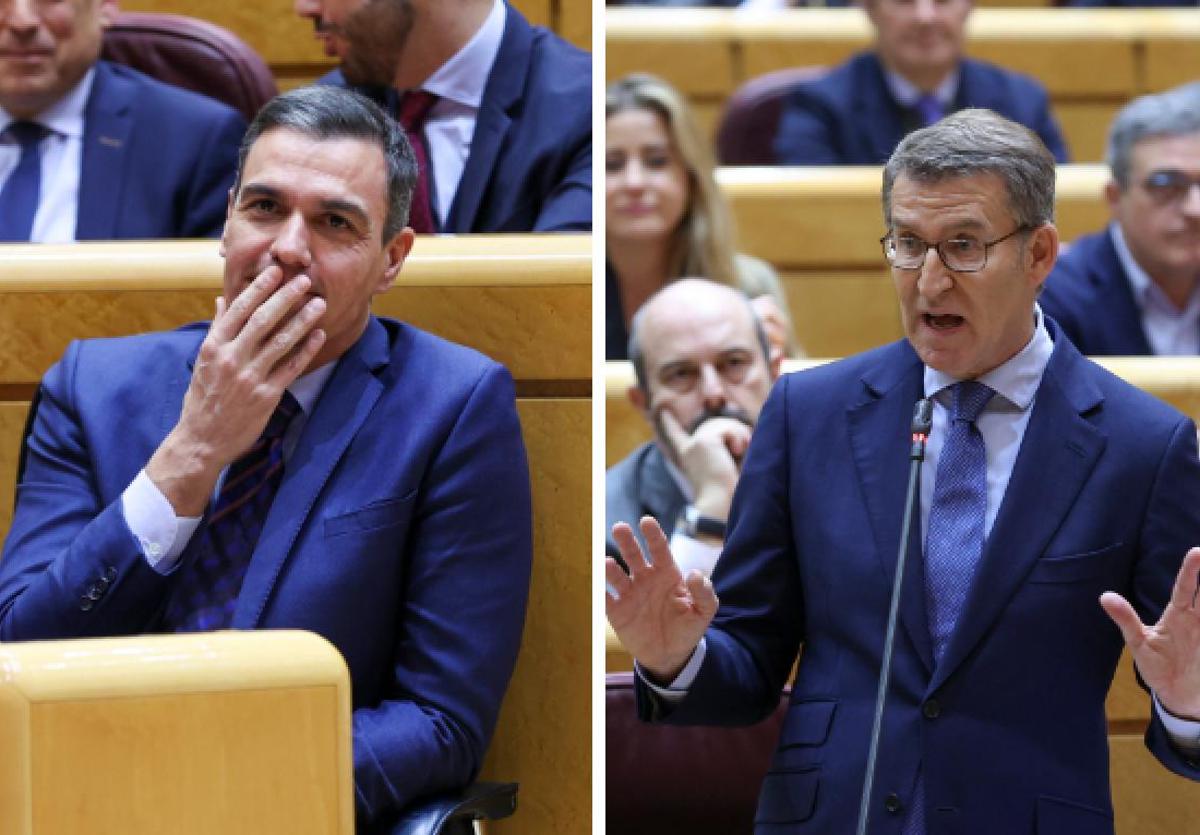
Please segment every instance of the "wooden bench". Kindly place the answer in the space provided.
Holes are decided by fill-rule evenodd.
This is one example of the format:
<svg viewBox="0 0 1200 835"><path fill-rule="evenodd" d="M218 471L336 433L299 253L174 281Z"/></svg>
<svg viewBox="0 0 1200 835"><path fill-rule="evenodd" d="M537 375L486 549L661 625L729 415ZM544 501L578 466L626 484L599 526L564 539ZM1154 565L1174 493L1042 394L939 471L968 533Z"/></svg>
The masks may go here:
<svg viewBox="0 0 1200 835"><path fill-rule="evenodd" d="M1100 161L1109 124L1118 109L1136 95L1164 89L1200 77L1200 13L1193 9L1115 9L977 8L968 22L968 54L1035 77L1046 86L1075 161ZM723 102L741 83L766 72L792 66L833 66L870 45L873 31L860 9L796 9L768 15L743 13L725 9L623 9L608 9L606 21L606 74L610 80L634 71L654 72L680 88L694 105L701 123L713 134Z"/></svg>
<svg viewBox="0 0 1200 835"><path fill-rule="evenodd" d="M589 566L591 487L591 240L587 235L420 237L396 287L376 301L375 309L476 348L506 364L516 379L518 407L531 465L534 512L534 572L522 649L481 778L520 781L520 808L513 818L493 824L489 832L547 834L587 829L591 809L590 586ZM104 243L57 246L5 245L0 257L0 535L8 529L19 443L28 405L44 370L59 357L69 340L169 328L209 316L220 288L221 264L215 241L190 242ZM544 710L546 688L555 694L556 710Z"/></svg>

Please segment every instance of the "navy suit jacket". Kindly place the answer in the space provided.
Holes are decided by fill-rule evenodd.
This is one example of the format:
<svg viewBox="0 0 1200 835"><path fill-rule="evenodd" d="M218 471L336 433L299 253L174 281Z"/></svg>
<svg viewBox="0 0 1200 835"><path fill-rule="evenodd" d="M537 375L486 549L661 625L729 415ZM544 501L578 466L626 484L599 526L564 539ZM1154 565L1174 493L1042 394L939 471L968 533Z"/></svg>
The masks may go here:
<svg viewBox="0 0 1200 835"><path fill-rule="evenodd" d="M885 163L903 136L919 125L915 116L895 101L886 83L883 67L875 52L860 53L822 77L797 86L784 106L774 146L778 164L792 165L877 165ZM1058 126L1050 112L1047 95L1043 87L1031 78L979 61L964 58L960 67L960 81L954 110L970 107L988 108L1035 131L1060 163L1068 161L1068 154Z"/></svg>
<svg viewBox="0 0 1200 835"><path fill-rule="evenodd" d="M509 4L500 48L486 83L466 165L442 232L539 232L591 230L592 159L591 56L541 27L533 27ZM394 114L398 98L395 89L357 88ZM320 83L347 85L339 70L321 78Z"/></svg>
<svg viewBox="0 0 1200 835"><path fill-rule="evenodd" d="M212 99L160 82L127 67L102 61L96 64L93 86L85 108L83 146L76 230L76 240L218 237L223 227L229 194L236 172L238 148L247 123L237 111Z"/></svg>
<svg viewBox="0 0 1200 835"><path fill-rule="evenodd" d="M352 684L354 777L360 822L384 832L392 814L417 796L468 783L479 768L515 660L523 623L531 559L530 493L511 380L504 368L476 353L393 321L372 318L365 334L340 360L301 433L244 579L231 627L307 629L335 644L348 664ZM26 447L13 522L0 564L0 641L155 633L179 572L163 577L150 568L122 517L121 494L177 421L206 323L167 333L74 343L46 376ZM93 606L81 600L94 585L103 591Z"/></svg>
<svg viewBox="0 0 1200 835"><path fill-rule="evenodd" d="M1080 351L1088 355L1149 355L1153 353L1143 326L1141 314L1125 271L1108 230L1076 240L1058 260L1039 299L1043 311L1055 319Z"/></svg>
<svg viewBox="0 0 1200 835"><path fill-rule="evenodd" d="M924 774L927 831L931 834L969 832L975 835L1113 835L1104 701L1124 643L1097 601L1105 589L1123 593L1149 623L1162 611L1187 548L1200 542L1200 464L1193 421L1089 362L1050 323L1055 344L1002 502L952 640L935 666L927 626L919 525L913 526L873 798L873 832L899 834L902 816L887 810L910 804L919 768ZM776 753L760 796L757 832L841 834L855 829L908 481L911 415L923 387L923 366L909 345L902 341L840 362L787 376L775 386L757 425L733 504L726 546L712 578L721 604L707 638L707 655L685 699L669 715L670 722L732 724L759 721L774 709L801 642L804 646ZM1156 719L1146 735L1151 751L1173 771L1197 780L1200 768L1175 754ZM664 709L642 690L643 713Z"/></svg>

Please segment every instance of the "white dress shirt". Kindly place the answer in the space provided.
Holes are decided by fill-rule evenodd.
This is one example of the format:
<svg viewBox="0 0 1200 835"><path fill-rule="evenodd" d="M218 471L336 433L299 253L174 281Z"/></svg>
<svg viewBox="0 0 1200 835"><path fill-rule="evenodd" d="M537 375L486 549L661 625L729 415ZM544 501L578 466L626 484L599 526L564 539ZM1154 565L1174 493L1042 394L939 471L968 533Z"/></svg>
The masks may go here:
<svg viewBox="0 0 1200 835"><path fill-rule="evenodd" d="M429 111L423 129L431 160L434 207L440 226L444 226L464 171L486 85L500 48L506 19L506 10L503 0L495 0L493 7L483 24L468 43L423 82L419 88L440 97Z"/></svg>
<svg viewBox="0 0 1200 835"><path fill-rule="evenodd" d="M914 108L925 93L902 76L884 68L885 82L893 98L902 106L908 108ZM941 106L944 114L950 112L957 94L960 75L959 69L955 68L932 93Z"/></svg>
<svg viewBox="0 0 1200 835"><path fill-rule="evenodd" d="M95 74L94 68L88 70L79 83L61 99L33 120L49 131L40 143L41 159L41 185L38 208L35 214L31 234L31 241L41 243L69 243L75 240L81 170L85 110ZM0 188L16 167L20 156L20 146L10 138L4 136L0 141ZM16 120L0 107L0 133Z"/></svg>
<svg viewBox="0 0 1200 835"><path fill-rule="evenodd" d="M1128 247L1119 224L1112 223L1109 230L1117 255L1129 282L1135 302L1139 308L1142 327L1153 353L1157 355L1195 355L1200 353L1200 281L1194 288L1184 308L1179 310L1136 261Z"/></svg>
<svg viewBox="0 0 1200 835"><path fill-rule="evenodd" d="M197 528L202 517L176 517L173 506L142 469L122 495L122 512L127 525L141 546L143 554L150 566L160 574L168 574L177 566L179 558ZM292 419L283 437L283 453L285 462L294 450L304 426L337 363L331 362L297 379L288 388L300 407L300 412ZM220 474L214 490L214 498L219 492L228 468Z"/></svg>

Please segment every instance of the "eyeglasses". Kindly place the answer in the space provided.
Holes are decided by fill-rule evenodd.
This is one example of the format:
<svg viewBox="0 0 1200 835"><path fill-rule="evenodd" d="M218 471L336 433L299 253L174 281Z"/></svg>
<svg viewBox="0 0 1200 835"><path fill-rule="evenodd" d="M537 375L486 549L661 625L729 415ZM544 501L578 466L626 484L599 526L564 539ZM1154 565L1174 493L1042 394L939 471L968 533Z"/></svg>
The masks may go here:
<svg viewBox="0 0 1200 835"><path fill-rule="evenodd" d="M1200 186L1200 177L1191 177L1179 170L1162 170L1151 173L1143 182L1143 187L1153 200L1162 204L1181 202L1185 198L1193 186Z"/></svg>
<svg viewBox="0 0 1200 835"><path fill-rule="evenodd" d="M929 243L911 234L890 232L880 239L884 256L892 267L899 269L919 269L923 264L929 249L935 249L942 263L949 269L956 272L976 272L985 269L990 248L1020 233L1032 230L1031 226L1021 225L1008 234L991 241L982 241L966 234L955 238L935 243Z"/></svg>

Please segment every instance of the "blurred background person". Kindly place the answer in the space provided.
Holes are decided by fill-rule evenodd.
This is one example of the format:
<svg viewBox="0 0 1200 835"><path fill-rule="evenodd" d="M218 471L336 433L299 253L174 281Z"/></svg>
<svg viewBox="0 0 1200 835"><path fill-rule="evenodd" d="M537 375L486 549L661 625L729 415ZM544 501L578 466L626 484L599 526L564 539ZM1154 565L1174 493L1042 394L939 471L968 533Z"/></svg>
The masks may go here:
<svg viewBox="0 0 1200 835"><path fill-rule="evenodd" d="M863 0L863 7L876 33L873 49L856 55L819 78L798 86L783 110L775 143L776 162L787 165L883 165L903 136L962 108L986 108L1034 130L1060 163L1070 159L1057 122L1051 114L1046 90L1036 79L965 57L966 24L973 7L973 0Z"/></svg>
<svg viewBox="0 0 1200 835"><path fill-rule="evenodd" d="M1200 85L1192 84L1160 94L1144 96L1133 101L1118 114L1110 129L1107 156L1111 177L1104 191L1112 219L1107 229L1078 239L1057 262L1039 302L1081 352L1091 355L1194 355L1200 352L1200 90Z"/></svg>
<svg viewBox="0 0 1200 835"><path fill-rule="evenodd" d="M735 251L732 216L714 180L712 154L682 96L667 83L649 74L633 74L609 84L606 100L606 358L626 359L629 323L637 309L660 288L685 275L698 276L739 289L751 299L775 352L793 354L797 351L785 297L777 275L766 262Z"/></svg>

